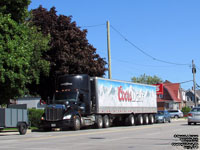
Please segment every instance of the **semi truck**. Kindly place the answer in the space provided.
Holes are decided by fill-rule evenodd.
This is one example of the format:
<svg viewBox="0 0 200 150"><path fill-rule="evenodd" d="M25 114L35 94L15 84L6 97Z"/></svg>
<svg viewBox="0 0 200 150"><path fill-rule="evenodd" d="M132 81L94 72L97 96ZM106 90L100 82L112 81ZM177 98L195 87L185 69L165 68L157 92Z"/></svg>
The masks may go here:
<svg viewBox="0 0 200 150"><path fill-rule="evenodd" d="M108 79L97 77L91 77L85 74L81 74L77 75L65 75L58 77L56 89L53 100L46 105L45 111L41 119L41 128L46 131L50 130L53 128L71 128L74 130L78 130L86 126L93 126L97 128L107 128L113 125L126 125L131 126L135 125L152 124L154 123L154 116L157 112L156 90L156 86L150 85L140 84L129 82Z"/></svg>

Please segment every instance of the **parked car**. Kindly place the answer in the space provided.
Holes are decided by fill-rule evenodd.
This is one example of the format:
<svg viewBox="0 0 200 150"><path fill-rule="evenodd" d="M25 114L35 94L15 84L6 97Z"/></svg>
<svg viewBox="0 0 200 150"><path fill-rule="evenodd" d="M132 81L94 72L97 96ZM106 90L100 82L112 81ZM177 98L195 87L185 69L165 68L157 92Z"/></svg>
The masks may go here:
<svg viewBox="0 0 200 150"><path fill-rule="evenodd" d="M176 119L184 117L183 116L183 112L180 110L168 110L170 114L171 118L176 118Z"/></svg>
<svg viewBox="0 0 200 150"><path fill-rule="evenodd" d="M170 115L168 111L166 110L164 111L158 111L156 115L155 116L155 122L158 122L156 123L160 122L164 123L168 121L170 124L171 120Z"/></svg>
<svg viewBox="0 0 200 150"><path fill-rule="evenodd" d="M195 123L193 124L196 125L196 123L200 123L200 107L194 107L188 114L188 125L191 125L191 123Z"/></svg>

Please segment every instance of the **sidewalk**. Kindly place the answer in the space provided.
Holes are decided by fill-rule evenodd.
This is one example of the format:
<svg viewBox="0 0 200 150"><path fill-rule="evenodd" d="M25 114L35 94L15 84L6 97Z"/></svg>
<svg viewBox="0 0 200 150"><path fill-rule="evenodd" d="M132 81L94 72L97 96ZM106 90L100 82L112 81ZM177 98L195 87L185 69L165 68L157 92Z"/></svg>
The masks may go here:
<svg viewBox="0 0 200 150"><path fill-rule="evenodd" d="M0 132L0 136L13 135L19 135L21 134L17 131L19 130L10 130L4 131L5 130L1 131ZM32 132L29 128L26 133L27 134L31 133Z"/></svg>
<svg viewBox="0 0 200 150"><path fill-rule="evenodd" d="M187 118L182 118L174 119L176 118L171 118L172 121L187 121Z"/></svg>

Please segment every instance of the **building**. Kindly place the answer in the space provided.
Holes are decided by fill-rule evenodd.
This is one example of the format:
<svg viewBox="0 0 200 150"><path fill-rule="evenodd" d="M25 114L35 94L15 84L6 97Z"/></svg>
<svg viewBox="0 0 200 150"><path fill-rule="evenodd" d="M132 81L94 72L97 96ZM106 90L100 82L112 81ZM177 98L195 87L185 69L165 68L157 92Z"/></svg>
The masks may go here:
<svg viewBox="0 0 200 150"><path fill-rule="evenodd" d="M172 109L176 110L180 109L181 111L183 104L183 100L182 100L183 98L180 86L180 83L172 83L168 81L164 81L166 82L162 83L163 85L163 94L161 94L157 95L157 102L158 110L172 110Z"/></svg>
<svg viewBox="0 0 200 150"><path fill-rule="evenodd" d="M187 90L186 93L186 99L185 106L187 106L191 108L195 106L194 91L195 90ZM200 90L196 90L196 99L198 106L200 103Z"/></svg>
<svg viewBox="0 0 200 150"><path fill-rule="evenodd" d="M41 99L40 97L21 97L23 98L18 98L15 103L18 104L26 104L27 106L27 108L43 109L46 107L46 103L42 100Z"/></svg>

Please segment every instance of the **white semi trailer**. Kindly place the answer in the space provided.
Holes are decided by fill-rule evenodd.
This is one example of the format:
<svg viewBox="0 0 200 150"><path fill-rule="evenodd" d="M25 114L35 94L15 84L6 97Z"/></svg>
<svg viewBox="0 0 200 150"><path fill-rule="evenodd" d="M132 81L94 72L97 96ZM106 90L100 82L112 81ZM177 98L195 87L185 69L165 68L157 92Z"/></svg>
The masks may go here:
<svg viewBox="0 0 200 150"><path fill-rule="evenodd" d="M57 83L57 87L54 98L51 104L48 104L42 117L41 127L45 130L49 130L52 128L66 128L70 127L78 131L81 127L86 126L95 125L96 128L106 128L112 125L119 124L128 125L133 126L131 125L154 124L154 114L157 113L156 86L151 85L139 84L134 83L108 79L96 77L91 77L87 75L66 75L58 78Z"/></svg>

